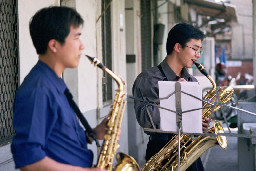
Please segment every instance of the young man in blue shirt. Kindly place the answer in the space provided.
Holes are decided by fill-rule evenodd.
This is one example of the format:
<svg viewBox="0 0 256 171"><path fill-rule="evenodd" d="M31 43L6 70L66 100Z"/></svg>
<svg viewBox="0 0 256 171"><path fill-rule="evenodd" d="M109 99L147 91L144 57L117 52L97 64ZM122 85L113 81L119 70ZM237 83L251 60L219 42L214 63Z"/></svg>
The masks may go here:
<svg viewBox="0 0 256 171"><path fill-rule="evenodd" d="M103 170L98 168L91 168L93 159L93 152L87 148L86 136L84 131L77 120L76 115L64 93L67 89L66 85L60 77L66 68L74 68L78 66L81 55L81 50L83 50L84 46L80 39L81 33L80 27L83 25L83 20L79 14L73 9L66 7L48 7L40 10L33 16L30 22L30 32L33 43L39 56L39 60L26 77L17 91L14 106L14 111L13 126L16 132L11 147L16 167L23 171L30 170L44 171L59 170L63 171L68 170ZM93 129L98 139L103 139L105 132L107 118L105 118L102 123Z"/></svg>

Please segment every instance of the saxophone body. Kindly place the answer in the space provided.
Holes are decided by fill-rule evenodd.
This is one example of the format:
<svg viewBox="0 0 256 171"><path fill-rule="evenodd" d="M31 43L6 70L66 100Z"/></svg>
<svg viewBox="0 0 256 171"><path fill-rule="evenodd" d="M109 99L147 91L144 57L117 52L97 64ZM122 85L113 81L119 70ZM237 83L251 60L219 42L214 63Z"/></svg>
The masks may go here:
<svg viewBox="0 0 256 171"><path fill-rule="evenodd" d="M113 162L116 151L120 145L116 142L118 141L119 131L120 133L122 119L125 108L126 102L124 99L125 95L124 91L125 87L125 82L116 74L103 65L99 60L93 57L86 55L92 63L100 68L109 74L115 81L118 85L118 89L116 91L115 97L110 109L108 116L109 116L109 120L107 123L106 127L106 131L101 149L96 167L107 170L112 171L110 170L123 171L135 171L140 170L140 169L136 161L131 157L126 154L122 153L119 153L116 155L118 164L114 168L113 166Z"/></svg>
<svg viewBox="0 0 256 171"><path fill-rule="evenodd" d="M185 170L196 160L208 149L214 146L219 144L222 149L226 149L227 145L227 140L225 136L209 137L211 136L199 136L194 139L191 135L182 134L180 138L180 169L181 171ZM176 170L178 166L178 135L175 135L160 151L150 158L148 162L143 166L142 170L145 171L171 170L172 171ZM215 83L201 64L194 62L194 63L201 72L203 74L209 79L213 86L213 88L209 91L207 93L204 98L208 101L203 103L202 118L203 121L210 116L212 112L217 110L222 106L214 103L219 102L224 103L228 102L232 98L234 91L232 87L225 87L217 89ZM213 133L215 134L220 133L224 133L224 129L219 121L214 121L214 127L208 129L207 133Z"/></svg>

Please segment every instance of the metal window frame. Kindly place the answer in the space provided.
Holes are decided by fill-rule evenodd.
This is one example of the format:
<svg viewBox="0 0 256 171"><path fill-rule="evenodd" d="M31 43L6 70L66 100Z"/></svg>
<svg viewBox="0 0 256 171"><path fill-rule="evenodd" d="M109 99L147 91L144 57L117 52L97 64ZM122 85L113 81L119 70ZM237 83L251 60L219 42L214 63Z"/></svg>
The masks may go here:
<svg viewBox="0 0 256 171"><path fill-rule="evenodd" d="M102 0L102 9L104 9L104 12L102 16L102 52L103 60L102 60L105 66L111 70L112 70L112 43L111 24L111 5L109 6L112 0ZM103 74L102 85L102 96L103 104L106 105L110 104L112 101L113 100L112 93L113 86L112 85L112 79L109 75L104 72Z"/></svg>
<svg viewBox="0 0 256 171"><path fill-rule="evenodd" d="M5 145L11 142L13 137L15 134L12 123L13 115L13 105L16 91L18 87L20 82L19 73L19 54L18 49L19 45L18 36L18 0L3 0L0 5L6 5L5 7L1 6L1 10L0 15L2 16L0 20L1 27L0 32L0 41L1 45L0 50L0 61L1 59L0 67L1 71L0 78L1 81L0 86L0 95L1 99L0 104L0 147ZM4 8L7 8L8 13L4 14ZM13 18L12 17L9 13L13 13ZM4 37L8 35L10 37ZM13 19L12 22L9 21Z"/></svg>

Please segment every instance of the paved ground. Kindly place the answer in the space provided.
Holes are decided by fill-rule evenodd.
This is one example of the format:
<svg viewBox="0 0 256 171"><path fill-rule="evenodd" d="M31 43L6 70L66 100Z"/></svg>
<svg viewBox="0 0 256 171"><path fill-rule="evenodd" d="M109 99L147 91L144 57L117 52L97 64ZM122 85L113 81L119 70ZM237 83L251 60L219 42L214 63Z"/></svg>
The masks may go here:
<svg viewBox="0 0 256 171"><path fill-rule="evenodd" d="M237 137L229 137L227 136L228 145L226 150L224 150L219 146L215 146L209 149L201 156L202 161L205 168L205 171L238 171L238 154L237 141ZM234 129L233 128L232 132L235 131L235 132L238 130Z"/></svg>

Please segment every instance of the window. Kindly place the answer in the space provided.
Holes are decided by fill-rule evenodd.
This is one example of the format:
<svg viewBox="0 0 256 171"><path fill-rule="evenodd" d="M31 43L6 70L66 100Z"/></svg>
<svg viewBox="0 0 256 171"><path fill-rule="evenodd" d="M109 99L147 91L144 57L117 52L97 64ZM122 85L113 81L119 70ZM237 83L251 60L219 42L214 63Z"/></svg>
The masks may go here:
<svg viewBox="0 0 256 171"><path fill-rule="evenodd" d="M143 71L152 67L152 40L151 17L151 1L147 0L142 0L140 1L141 5L140 4L141 12L141 53L142 71Z"/></svg>
<svg viewBox="0 0 256 171"><path fill-rule="evenodd" d="M111 0L102 0L102 11L104 11L104 13L102 17L102 46L103 53L102 51L103 57L103 61L102 61L105 66L111 70L112 70L112 50L111 31L111 7L109 3L111 3ZM105 72L104 71L102 83L103 99L103 104L112 100L112 78Z"/></svg>
<svg viewBox="0 0 256 171"><path fill-rule="evenodd" d="M19 82L18 73L19 75L18 66L18 31L17 26L18 28L17 21L17 0L1 0L0 23L0 145L4 145L9 142L10 142L15 132L12 126L13 111L12 109L15 95L15 91L17 90Z"/></svg>

